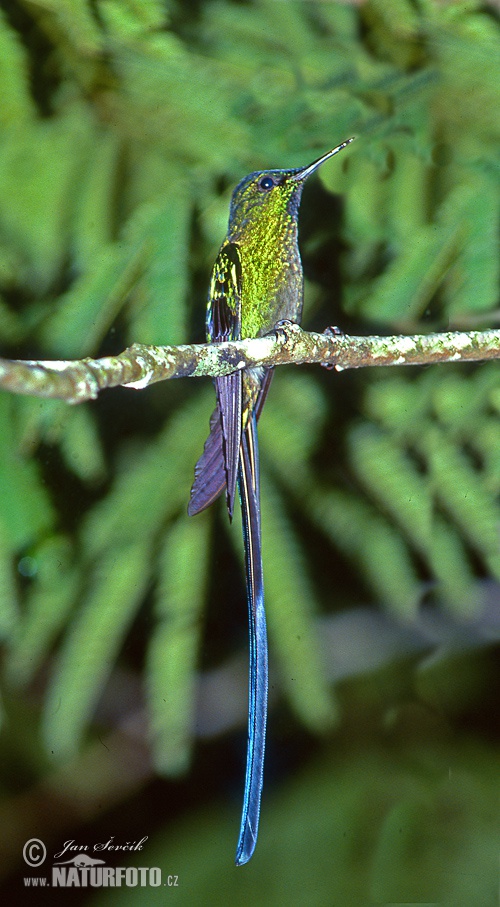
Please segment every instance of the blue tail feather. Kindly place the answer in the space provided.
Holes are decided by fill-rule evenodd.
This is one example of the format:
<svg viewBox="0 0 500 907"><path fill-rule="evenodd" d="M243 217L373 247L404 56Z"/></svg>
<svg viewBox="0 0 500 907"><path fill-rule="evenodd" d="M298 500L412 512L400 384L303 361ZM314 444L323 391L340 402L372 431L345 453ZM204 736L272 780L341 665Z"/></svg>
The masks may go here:
<svg viewBox="0 0 500 907"><path fill-rule="evenodd" d="M268 661L267 638L264 603L260 519L258 447L257 442L256 418L255 413L250 418L241 439L240 460L238 482L241 502L245 551L249 621L250 653L249 680L249 711L247 757L244 798L240 830L235 861L238 866L246 863L252 856L257 839L262 788L267 712L268 678Z"/></svg>

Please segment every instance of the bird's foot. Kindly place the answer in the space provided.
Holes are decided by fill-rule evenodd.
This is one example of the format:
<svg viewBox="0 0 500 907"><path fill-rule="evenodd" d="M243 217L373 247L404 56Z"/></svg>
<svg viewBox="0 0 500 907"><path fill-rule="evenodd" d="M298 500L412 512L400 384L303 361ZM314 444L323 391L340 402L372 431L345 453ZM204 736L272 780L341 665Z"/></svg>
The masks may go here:
<svg viewBox="0 0 500 907"><path fill-rule="evenodd" d="M333 337L337 337L343 336L345 332L336 326L330 326L325 329L323 333L327 336ZM321 363L322 367L326 368L328 370L332 370L336 367L334 362L327 361Z"/></svg>
<svg viewBox="0 0 500 907"><path fill-rule="evenodd" d="M296 335L302 331L300 325L289 320L281 320L275 324L273 331L275 333L277 341L278 341L284 344L295 335Z"/></svg>

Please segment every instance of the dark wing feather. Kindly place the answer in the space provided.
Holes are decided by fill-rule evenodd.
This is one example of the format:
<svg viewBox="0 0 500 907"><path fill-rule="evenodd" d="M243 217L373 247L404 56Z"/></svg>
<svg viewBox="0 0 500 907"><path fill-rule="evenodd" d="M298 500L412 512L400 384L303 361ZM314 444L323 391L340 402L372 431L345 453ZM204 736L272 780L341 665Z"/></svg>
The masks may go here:
<svg viewBox="0 0 500 907"><path fill-rule="evenodd" d="M191 490L191 494L188 509L188 515L194 515L202 511L217 499L226 487L226 472L224 460L222 429L220 414L217 407L210 418L210 433L205 443L203 452L195 467L195 478Z"/></svg>
<svg viewBox="0 0 500 907"><path fill-rule="evenodd" d="M203 453L195 466L195 477L188 507L188 515L194 515L211 505L226 489L226 475L221 418L217 406L210 419L210 433L205 443ZM255 407L255 414L257 421L261 414L274 371L270 369L265 373Z"/></svg>
<svg viewBox="0 0 500 907"><path fill-rule="evenodd" d="M241 435L242 375L241 371L215 380L218 408L222 430L223 464L225 470L227 506L230 519L232 519L236 492Z"/></svg>
<svg viewBox="0 0 500 907"><path fill-rule="evenodd" d="M242 382L241 371L231 375L215 379L217 402L218 421L212 417L210 434L201 457L197 464L188 512L194 514L205 508L226 488L228 512L232 518L236 491L241 432ZM241 314L241 264L237 244L227 243L221 249L214 266L210 288L207 315L207 336L209 341L216 342L239 339Z"/></svg>

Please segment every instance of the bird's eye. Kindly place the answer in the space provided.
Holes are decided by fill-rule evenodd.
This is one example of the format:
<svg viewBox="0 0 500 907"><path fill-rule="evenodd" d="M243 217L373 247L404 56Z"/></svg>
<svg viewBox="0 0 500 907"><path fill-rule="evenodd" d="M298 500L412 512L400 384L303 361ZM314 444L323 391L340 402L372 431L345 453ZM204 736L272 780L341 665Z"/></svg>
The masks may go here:
<svg viewBox="0 0 500 907"><path fill-rule="evenodd" d="M273 179L269 176L264 176L259 182L258 187L263 190L267 191L273 188L275 184Z"/></svg>

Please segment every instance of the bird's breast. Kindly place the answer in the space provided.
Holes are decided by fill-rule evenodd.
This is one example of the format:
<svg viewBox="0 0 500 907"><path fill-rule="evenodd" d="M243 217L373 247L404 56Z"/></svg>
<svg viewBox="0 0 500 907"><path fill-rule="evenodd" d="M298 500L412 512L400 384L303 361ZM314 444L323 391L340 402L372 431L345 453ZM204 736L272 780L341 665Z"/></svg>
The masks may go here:
<svg viewBox="0 0 500 907"><path fill-rule="evenodd" d="M262 238L257 242L249 242L240 247L242 267L241 294L241 337L259 336L272 330L276 322L285 319L300 321L303 296L303 275L296 237L289 235L276 237L271 235Z"/></svg>

